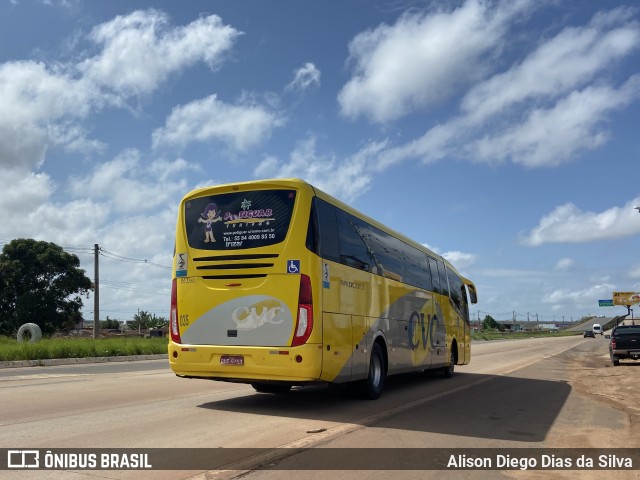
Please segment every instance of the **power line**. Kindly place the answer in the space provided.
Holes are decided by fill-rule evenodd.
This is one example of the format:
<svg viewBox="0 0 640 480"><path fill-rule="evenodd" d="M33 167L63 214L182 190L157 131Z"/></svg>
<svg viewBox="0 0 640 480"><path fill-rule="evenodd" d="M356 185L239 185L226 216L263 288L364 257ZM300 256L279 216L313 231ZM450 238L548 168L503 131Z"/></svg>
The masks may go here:
<svg viewBox="0 0 640 480"><path fill-rule="evenodd" d="M168 286L162 285L140 284L125 282L102 280L101 285L112 290L126 291L150 294L169 294L170 290Z"/></svg>
<svg viewBox="0 0 640 480"><path fill-rule="evenodd" d="M99 252L102 256L118 261L128 263L143 264L147 264L159 268L170 270L172 269L172 267L156 263L151 261L147 259L143 259L131 257L99 247Z"/></svg>

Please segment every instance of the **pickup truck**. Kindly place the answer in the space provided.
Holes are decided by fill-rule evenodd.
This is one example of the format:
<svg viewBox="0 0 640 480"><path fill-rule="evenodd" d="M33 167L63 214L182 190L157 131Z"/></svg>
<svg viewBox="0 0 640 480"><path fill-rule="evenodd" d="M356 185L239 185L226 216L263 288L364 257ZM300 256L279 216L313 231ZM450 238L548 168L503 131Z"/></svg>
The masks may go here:
<svg viewBox="0 0 640 480"><path fill-rule="evenodd" d="M621 359L631 359L636 360L640 359L640 325L619 325L612 330L609 348L610 355L613 366L618 366Z"/></svg>

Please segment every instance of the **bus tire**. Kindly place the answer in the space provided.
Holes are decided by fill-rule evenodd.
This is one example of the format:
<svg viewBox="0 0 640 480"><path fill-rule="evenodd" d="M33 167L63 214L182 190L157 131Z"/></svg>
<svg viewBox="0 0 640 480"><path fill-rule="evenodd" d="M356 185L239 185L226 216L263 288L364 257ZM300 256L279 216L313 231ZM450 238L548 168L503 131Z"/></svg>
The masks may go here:
<svg viewBox="0 0 640 480"><path fill-rule="evenodd" d="M450 357L449 362L445 367L442 367L441 372L444 378L449 378L453 377L455 368L456 358L455 353L452 348L450 353Z"/></svg>
<svg viewBox="0 0 640 480"><path fill-rule="evenodd" d="M283 394L290 392L291 386L289 385L279 384L265 383L252 383L251 385L256 391L260 393Z"/></svg>
<svg viewBox="0 0 640 480"><path fill-rule="evenodd" d="M25 341L34 342L41 340L42 334L40 327L36 324L32 323L27 323L22 325L19 329L17 333L17 341L21 342Z"/></svg>
<svg viewBox="0 0 640 480"><path fill-rule="evenodd" d="M372 348L368 376L365 380L358 382L358 392L362 398L373 400L380 398L384 385L384 381L386 372L385 359L382 349L379 343L374 343Z"/></svg>

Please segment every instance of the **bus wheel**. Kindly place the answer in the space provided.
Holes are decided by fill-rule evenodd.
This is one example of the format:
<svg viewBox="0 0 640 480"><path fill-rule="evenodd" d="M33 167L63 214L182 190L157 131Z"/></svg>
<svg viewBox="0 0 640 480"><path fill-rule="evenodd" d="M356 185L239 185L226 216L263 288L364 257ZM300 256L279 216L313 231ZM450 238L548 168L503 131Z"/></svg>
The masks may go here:
<svg viewBox="0 0 640 480"><path fill-rule="evenodd" d="M251 385L257 392L262 393L282 394L290 392L291 386L289 385L277 384L265 383L252 383Z"/></svg>
<svg viewBox="0 0 640 480"><path fill-rule="evenodd" d="M455 354L452 348L450 355L450 359L449 364L444 367L442 367L442 371L441 369L442 375L446 378L451 378L454 374L454 369L456 361Z"/></svg>
<svg viewBox="0 0 640 480"><path fill-rule="evenodd" d="M378 343L374 343L372 349L368 375L367 379L363 380L358 383L358 392L362 398L374 400L379 398L383 390L385 374L385 365L383 352L381 347Z"/></svg>

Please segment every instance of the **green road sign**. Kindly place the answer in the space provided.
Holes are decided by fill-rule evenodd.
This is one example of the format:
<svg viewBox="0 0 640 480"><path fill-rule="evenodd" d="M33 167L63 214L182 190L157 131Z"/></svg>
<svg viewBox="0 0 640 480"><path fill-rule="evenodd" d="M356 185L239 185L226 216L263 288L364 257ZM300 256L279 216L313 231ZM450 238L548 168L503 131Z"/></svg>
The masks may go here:
<svg viewBox="0 0 640 480"><path fill-rule="evenodd" d="M607 299L605 300L598 300L599 306L599 307L603 307L614 306L613 299Z"/></svg>

